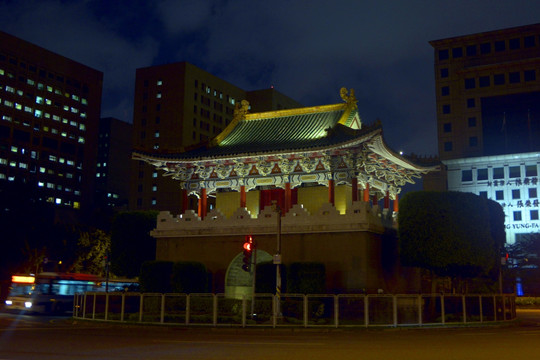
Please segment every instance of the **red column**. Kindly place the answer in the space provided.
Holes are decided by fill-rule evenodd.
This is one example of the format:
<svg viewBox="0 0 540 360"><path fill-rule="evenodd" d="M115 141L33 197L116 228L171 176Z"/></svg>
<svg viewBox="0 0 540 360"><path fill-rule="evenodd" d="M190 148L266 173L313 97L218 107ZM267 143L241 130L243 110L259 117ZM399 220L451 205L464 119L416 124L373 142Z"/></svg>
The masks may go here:
<svg viewBox="0 0 540 360"><path fill-rule="evenodd" d="M398 198L398 194L395 195L395 200L393 202L393 210L394 212L398 212L399 210Z"/></svg>
<svg viewBox="0 0 540 360"><path fill-rule="evenodd" d="M283 213L286 213L291 207L292 202L291 197L291 185L288 181L286 184L285 182L285 190L284 197L285 195L284 202L284 206Z"/></svg>
<svg viewBox="0 0 540 360"><path fill-rule="evenodd" d="M356 177L353 177L352 180L352 200L353 202L358 201L358 182Z"/></svg>
<svg viewBox="0 0 540 360"><path fill-rule="evenodd" d="M241 208L245 208L246 206L246 194L245 187L246 186L242 185L240 187L240 206Z"/></svg>
<svg viewBox="0 0 540 360"><path fill-rule="evenodd" d="M390 202L389 195L389 191L386 191L386 194L384 198L384 208L387 209L389 208L389 200Z"/></svg>
<svg viewBox="0 0 540 360"><path fill-rule="evenodd" d="M369 183L366 183L366 186L364 190L363 191L363 201L365 202L369 202L369 187L370 189Z"/></svg>
<svg viewBox="0 0 540 360"><path fill-rule="evenodd" d="M201 217L204 219L206 217L207 213L207 195L206 190L204 187L202 190L203 205L202 212L203 216Z"/></svg>
<svg viewBox="0 0 540 360"><path fill-rule="evenodd" d="M188 207L189 200L188 198L187 191L186 189L182 189L182 212L180 213L184 214L187 211Z"/></svg>
<svg viewBox="0 0 540 360"><path fill-rule="evenodd" d="M207 198L206 189L202 187L201 191L198 204L198 214L201 219L203 219L206 217L207 211Z"/></svg>
<svg viewBox="0 0 540 360"><path fill-rule="evenodd" d="M334 185L334 181L333 179L328 181L329 200L329 202L333 205L335 205L335 194Z"/></svg>

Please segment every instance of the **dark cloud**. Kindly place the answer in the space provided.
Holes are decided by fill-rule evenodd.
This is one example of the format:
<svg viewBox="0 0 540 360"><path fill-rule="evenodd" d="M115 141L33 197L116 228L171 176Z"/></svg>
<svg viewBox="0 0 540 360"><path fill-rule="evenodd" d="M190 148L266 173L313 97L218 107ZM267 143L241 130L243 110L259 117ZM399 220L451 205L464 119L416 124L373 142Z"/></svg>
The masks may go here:
<svg viewBox="0 0 540 360"><path fill-rule="evenodd" d="M424 154L436 154L435 95L433 73L433 51L427 41L448 37L534 23L540 10L540 3L532 1L481 0L469 1L398 0L373 2L361 1L277 1L222 0L212 1L164 0L151 2L140 0L76 0L71 1L43 0L39 1L10 1L0 3L0 29L105 72L102 116L113 116L131 122L135 68L177 61L188 61L241 87L250 90L271 86L307 105L314 105L339 102L339 87L355 88L363 121L369 123L381 118L386 140L393 149Z"/></svg>

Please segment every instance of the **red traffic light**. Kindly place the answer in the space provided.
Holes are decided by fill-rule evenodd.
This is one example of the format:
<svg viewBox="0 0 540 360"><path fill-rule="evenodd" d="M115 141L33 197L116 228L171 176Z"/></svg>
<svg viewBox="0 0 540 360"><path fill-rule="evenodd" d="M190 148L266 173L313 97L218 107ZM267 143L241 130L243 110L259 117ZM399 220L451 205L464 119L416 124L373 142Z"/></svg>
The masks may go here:
<svg viewBox="0 0 540 360"><path fill-rule="evenodd" d="M245 244L244 242L243 248L248 251L251 251L252 249L252 243L246 242Z"/></svg>

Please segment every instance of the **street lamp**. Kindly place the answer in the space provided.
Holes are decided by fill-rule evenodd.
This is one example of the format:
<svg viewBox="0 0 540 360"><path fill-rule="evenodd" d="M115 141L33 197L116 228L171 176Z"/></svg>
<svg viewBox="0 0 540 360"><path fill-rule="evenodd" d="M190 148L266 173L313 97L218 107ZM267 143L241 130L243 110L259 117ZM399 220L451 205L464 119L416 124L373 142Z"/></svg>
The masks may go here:
<svg viewBox="0 0 540 360"><path fill-rule="evenodd" d="M276 295L277 299L276 306L276 310L275 314L276 316L280 314L280 308L281 286L281 273L280 269L281 261L281 210L276 201L273 201L273 208L276 212L277 216L277 248L276 253L273 258L273 262L276 266Z"/></svg>

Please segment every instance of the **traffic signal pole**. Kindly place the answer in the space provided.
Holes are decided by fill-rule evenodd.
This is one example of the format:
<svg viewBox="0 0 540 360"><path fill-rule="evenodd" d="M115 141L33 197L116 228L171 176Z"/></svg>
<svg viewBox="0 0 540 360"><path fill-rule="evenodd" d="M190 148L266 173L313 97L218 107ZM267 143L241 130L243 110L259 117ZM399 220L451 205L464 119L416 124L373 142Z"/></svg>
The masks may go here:
<svg viewBox="0 0 540 360"><path fill-rule="evenodd" d="M257 247L254 242L252 258L252 266L253 270L252 279L252 291L251 312L251 317L253 320L254 314L255 297L256 289L256 277L257 257Z"/></svg>

